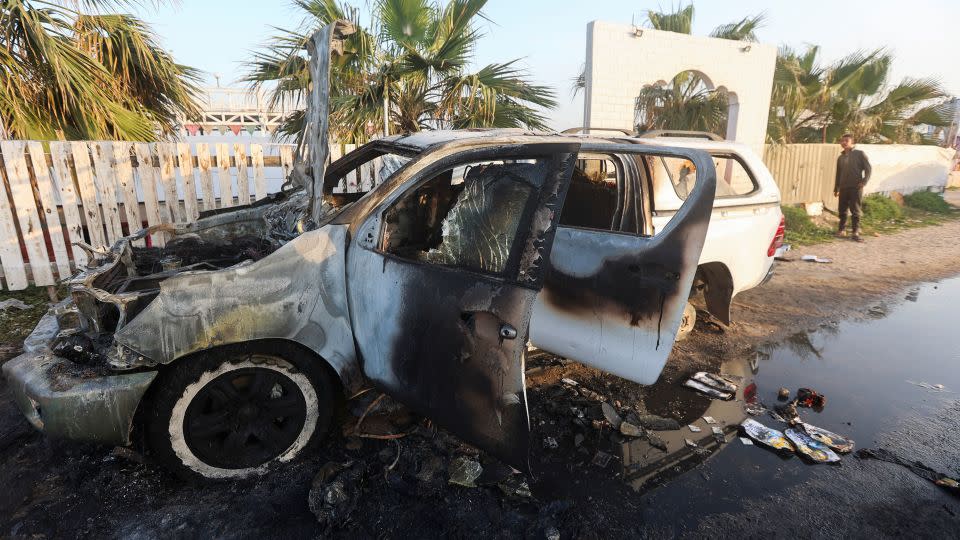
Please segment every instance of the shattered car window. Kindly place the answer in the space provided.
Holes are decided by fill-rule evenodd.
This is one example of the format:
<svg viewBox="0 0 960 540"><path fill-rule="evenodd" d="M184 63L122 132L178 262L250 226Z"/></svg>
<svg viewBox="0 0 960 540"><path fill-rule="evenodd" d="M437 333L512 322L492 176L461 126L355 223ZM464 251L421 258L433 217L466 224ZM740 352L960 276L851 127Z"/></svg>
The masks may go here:
<svg viewBox="0 0 960 540"><path fill-rule="evenodd" d="M522 162L491 162L460 167L443 172L406 195L385 214L384 251L404 257L441 265L459 267L498 275L506 270L522 220L535 190L534 186L542 184L547 174L548 162L527 160Z"/></svg>
<svg viewBox="0 0 960 540"><path fill-rule="evenodd" d="M757 189L758 185L750 172L740 160L728 155L712 155L717 175L716 198L735 197L747 195ZM692 191L696 181L696 168L689 160L675 157L658 157L649 159L650 168L655 180L669 178L679 198L684 201Z"/></svg>

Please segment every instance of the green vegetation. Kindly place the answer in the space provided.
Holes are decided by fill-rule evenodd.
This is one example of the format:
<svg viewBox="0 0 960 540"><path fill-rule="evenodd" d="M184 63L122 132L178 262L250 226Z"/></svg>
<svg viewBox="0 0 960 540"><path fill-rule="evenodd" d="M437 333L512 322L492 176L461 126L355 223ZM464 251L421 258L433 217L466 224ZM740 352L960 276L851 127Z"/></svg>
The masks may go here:
<svg viewBox="0 0 960 540"><path fill-rule="evenodd" d="M918 209L937 214L947 214L953 211L951 205L946 202L940 194L927 191L918 191L904 196L904 201L907 206Z"/></svg>
<svg viewBox="0 0 960 540"><path fill-rule="evenodd" d="M3 71L3 83L0 87L0 137L31 139L92 139L156 140L159 134L172 132L184 115L189 116L198 111L194 101L200 72L177 63L161 46L156 37L144 22L130 15L100 12L106 9L140 4L139 0L92 0L63 2L42 0L4 0L0 6L0 24L4 29L0 39L0 65Z"/></svg>
<svg viewBox="0 0 960 540"><path fill-rule="evenodd" d="M347 3L339 3L334 0L296 0L295 5L306 14L306 22L300 30L286 32L273 38L248 64L246 80L256 86L277 83L271 97L274 102L292 101L304 95L309 79L305 42L316 29L337 19L350 20L358 31L345 39L344 54L331 67L330 130L336 141L363 142L373 135L382 133L386 114L390 133L407 132L441 128L508 127L546 128L545 119L537 110L555 108L554 93L548 87L532 84L524 71L515 65L516 60L490 64L469 72L481 33L474 23L485 16L480 12L487 0L449 0L443 5L429 0L379 0L369 2L372 22L368 28L360 25L358 9ZM297 137L303 129L303 112L293 115L281 128L281 134Z"/></svg>
<svg viewBox="0 0 960 540"><path fill-rule="evenodd" d="M785 233L785 243L796 245L807 245L819 243L830 240L833 232L832 229L818 225L811 219L803 208L799 207L783 206L781 209L784 215L786 228Z"/></svg>
<svg viewBox="0 0 960 540"><path fill-rule="evenodd" d="M881 194L871 194L863 198L862 213L862 221L866 224L881 224L885 222L893 222L902 218L904 213L902 208L893 200Z"/></svg>
<svg viewBox="0 0 960 540"><path fill-rule="evenodd" d="M12 307L0 312L0 361L5 360L13 351L4 350L11 345L17 350L23 339L31 332L38 321L47 310L48 295L45 287L32 287L21 291L0 291L0 301L11 299L17 299L29 305L31 309L23 310Z"/></svg>
<svg viewBox="0 0 960 540"><path fill-rule="evenodd" d="M802 53L785 46L780 49L777 60L768 126L768 140L775 143L816 143L835 142L843 133L851 133L860 142L873 143L936 144L940 143L938 133L931 137L915 128L925 125L946 129L952 120L949 96L936 79L904 78L899 84L889 80L893 56L883 49L866 52L855 52L826 67L819 62L820 47L809 45Z"/></svg>

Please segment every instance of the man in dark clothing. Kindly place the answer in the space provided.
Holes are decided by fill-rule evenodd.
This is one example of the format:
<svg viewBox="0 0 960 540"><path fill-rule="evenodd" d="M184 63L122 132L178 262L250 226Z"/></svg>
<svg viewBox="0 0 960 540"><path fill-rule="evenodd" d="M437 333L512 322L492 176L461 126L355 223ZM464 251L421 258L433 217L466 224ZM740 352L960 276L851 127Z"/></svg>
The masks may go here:
<svg viewBox="0 0 960 540"><path fill-rule="evenodd" d="M860 235L860 223L863 188L869 180L872 169L867 157L864 152L855 148L853 136L849 134L845 134L841 137L840 144L843 150L837 161L834 195L838 197L839 227L838 236L844 236L848 209L851 215L853 234L853 239L859 242L863 240Z"/></svg>

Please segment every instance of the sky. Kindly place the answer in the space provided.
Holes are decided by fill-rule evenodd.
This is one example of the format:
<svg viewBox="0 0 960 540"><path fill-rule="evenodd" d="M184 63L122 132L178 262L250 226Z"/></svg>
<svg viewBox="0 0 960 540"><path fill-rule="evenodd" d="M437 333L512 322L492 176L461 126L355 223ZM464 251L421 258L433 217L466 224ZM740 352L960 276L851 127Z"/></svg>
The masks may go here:
<svg viewBox="0 0 960 540"><path fill-rule="evenodd" d="M758 31L760 42L802 48L807 44L820 45L822 61L829 62L857 50L883 47L894 54L893 79L933 77L939 79L949 93L960 96L960 0L912 0L908 2L888 0L849 0L844 3L826 0L700 0L695 2L694 34L707 35L714 27L762 12L766 14L765 26ZM584 61L586 25L592 20L644 24L647 10L671 7L672 0L490 0L483 12L489 20L480 22L484 35L477 47L475 66L518 59L534 81L554 88L559 107L545 113L552 128L559 129L580 125L583 114L582 94L573 96L570 80L578 74ZM304 16L284 0L181 0L176 5L141 8L136 12L149 23L178 61L207 72L207 83L213 87L218 73L221 86L239 86L244 69L242 64L267 38L277 32L276 28L296 28ZM351 3L368 12L370 0L356 0Z"/></svg>

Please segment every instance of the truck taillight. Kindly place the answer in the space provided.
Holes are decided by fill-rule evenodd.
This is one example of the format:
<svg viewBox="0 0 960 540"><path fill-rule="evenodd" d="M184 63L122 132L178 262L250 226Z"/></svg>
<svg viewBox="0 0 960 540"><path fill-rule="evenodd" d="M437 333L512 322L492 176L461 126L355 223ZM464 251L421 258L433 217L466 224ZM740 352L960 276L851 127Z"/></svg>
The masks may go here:
<svg viewBox="0 0 960 540"><path fill-rule="evenodd" d="M770 257L774 256L778 248L780 248L783 244L785 233L785 219L782 215L779 225L768 249L767 256Z"/></svg>

